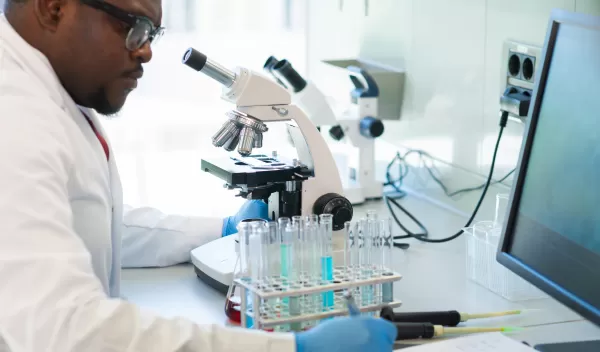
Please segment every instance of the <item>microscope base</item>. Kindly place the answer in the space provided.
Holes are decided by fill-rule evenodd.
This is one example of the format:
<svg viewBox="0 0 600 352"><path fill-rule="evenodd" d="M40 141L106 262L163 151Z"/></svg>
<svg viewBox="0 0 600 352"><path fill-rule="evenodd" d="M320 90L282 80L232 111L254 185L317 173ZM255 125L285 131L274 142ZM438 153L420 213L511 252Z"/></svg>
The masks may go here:
<svg viewBox="0 0 600 352"><path fill-rule="evenodd" d="M343 182L343 188L344 196L349 200L352 205L359 205L371 200L379 200L383 198L383 186L378 186L376 190L367 190L358 183L354 181L348 181Z"/></svg>
<svg viewBox="0 0 600 352"><path fill-rule="evenodd" d="M360 185L356 183L351 183L343 186L343 195L349 200L352 205L358 205L362 204L367 201L366 200L364 196L362 187L360 187Z"/></svg>
<svg viewBox="0 0 600 352"><path fill-rule="evenodd" d="M237 258L236 248L238 235L232 235L226 237L220 238L198 247L191 251L191 260L198 278L205 283L220 292L226 294L232 282Z"/></svg>

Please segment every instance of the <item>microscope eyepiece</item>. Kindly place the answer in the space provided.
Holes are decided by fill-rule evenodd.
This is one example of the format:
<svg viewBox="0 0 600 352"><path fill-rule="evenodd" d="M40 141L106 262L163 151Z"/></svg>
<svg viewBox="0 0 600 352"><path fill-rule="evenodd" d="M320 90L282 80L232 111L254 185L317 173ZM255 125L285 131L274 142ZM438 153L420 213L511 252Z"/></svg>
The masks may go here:
<svg viewBox="0 0 600 352"><path fill-rule="evenodd" d="M193 48L189 48L184 54L182 62L186 65L198 71L202 71L207 61L207 56Z"/></svg>
<svg viewBox="0 0 600 352"><path fill-rule="evenodd" d="M274 75L280 80L287 83L287 85L291 87L295 93L302 91L307 85L306 80L296 71L288 60L285 59L278 62L272 66L271 70Z"/></svg>
<svg viewBox="0 0 600 352"><path fill-rule="evenodd" d="M270 56L266 61L263 67L264 70L268 72L271 72L272 69L274 65L275 65L280 61L273 56Z"/></svg>
<svg viewBox="0 0 600 352"><path fill-rule="evenodd" d="M198 51L193 48L189 48L185 53L181 62L195 70L203 73L227 87L231 87L235 81L236 77L235 73L220 65L219 64L208 59L206 55Z"/></svg>

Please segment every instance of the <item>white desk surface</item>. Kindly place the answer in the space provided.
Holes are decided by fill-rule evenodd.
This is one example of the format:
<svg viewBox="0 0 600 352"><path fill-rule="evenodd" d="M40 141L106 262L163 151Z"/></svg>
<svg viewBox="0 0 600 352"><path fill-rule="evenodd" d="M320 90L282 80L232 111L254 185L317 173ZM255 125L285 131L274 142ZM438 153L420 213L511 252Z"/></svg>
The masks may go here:
<svg viewBox="0 0 600 352"><path fill-rule="evenodd" d="M403 301L403 306L396 311L456 310L471 313L520 309L531 310L519 316L475 321L469 324L481 326L515 326L527 328L512 335L519 340L525 340L534 344L575 340L600 339L600 329L583 320L580 316L550 298L530 301L511 302L468 280L465 273L465 246L464 237L442 244L427 244L407 239L411 246L408 250L395 249L397 270L404 278L396 284L394 293L396 299ZM130 301L166 317L180 316L199 323L209 323L228 324L224 312L224 296L198 280L191 265L180 265L172 267L157 269L123 269L122 286L122 295ZM466 219L446 210L414 197L409 197L401 202L429 229L431 238L440 238L453 234L464 225ZM366 210L373 209L379 210L381 215L388 214L387 208L380 202L374 202L367 205L355 208L355 219L362 217ZM413 230L418 230L412 226L408 227Z"/></svg>

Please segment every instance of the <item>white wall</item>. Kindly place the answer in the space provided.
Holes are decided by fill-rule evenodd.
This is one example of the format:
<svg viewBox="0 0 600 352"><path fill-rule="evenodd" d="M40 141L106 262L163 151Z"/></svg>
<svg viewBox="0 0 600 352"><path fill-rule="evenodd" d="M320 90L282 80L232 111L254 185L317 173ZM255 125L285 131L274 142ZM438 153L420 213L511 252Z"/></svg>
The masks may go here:
<svg viewBox="0 0 600 352"><path fill-rule="evenodd" d="M468 186L481 181L472 175L487 175L498 130L498 101L501 91L503 41L508 39L539 46L543 45L549 15L552 7L600 15L600 0L369 0L369 15L365 15L364 0L343 0L344 6L340 11L340 0L309 0L309 62L309 75L329 94L343 97L349 88L327 74L331 71L318 61L322 59L358 56L374 60L408 70L402 115L398 123L387 123L385 139L396 147L400 146L423 149L458 168L442 169L446 182L453 188ZM523 126L511 122L505 132L495 175L500 178L515 166L520 148ZM447 202L433 183L422 182L421 186L443 201ZM471 209L477 194L464 198L463 210Z"/></svg>

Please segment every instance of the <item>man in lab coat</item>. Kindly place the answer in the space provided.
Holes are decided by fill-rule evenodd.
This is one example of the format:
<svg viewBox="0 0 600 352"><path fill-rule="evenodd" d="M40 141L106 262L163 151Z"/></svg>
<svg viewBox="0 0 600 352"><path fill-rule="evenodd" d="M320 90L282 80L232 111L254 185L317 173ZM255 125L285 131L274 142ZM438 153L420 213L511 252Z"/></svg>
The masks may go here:
<svg viewBox="0 0 600 352"><path fill-rule="evenodd" d="M153 209L124 209L115 158L96 114L109 115L119 111L142 75L142 65L152 60L151 42L161 33L161 0L6 0L5 14L0 17L0 350L23 351L200 351L208 352L241 351L391 351L395 333L395 326L382 320L365 318L335 319L302 334L267 334L212 325L198 325L183 319L167 319L143 312L133 304L118 298L121 266L163 266L188 261L190 249L221 235L232 234L241 218L264 216L265 204L247 202L236 216L220 219L166 216Z"/></svg>

